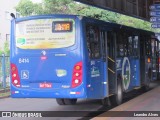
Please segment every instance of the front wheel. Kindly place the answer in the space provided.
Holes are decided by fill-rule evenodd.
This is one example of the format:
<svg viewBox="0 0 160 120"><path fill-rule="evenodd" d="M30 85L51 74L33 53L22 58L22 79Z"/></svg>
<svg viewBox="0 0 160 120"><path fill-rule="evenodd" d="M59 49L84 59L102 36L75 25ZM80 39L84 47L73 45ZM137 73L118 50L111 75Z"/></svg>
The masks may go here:
<svg viewBox="0 0 160 120"><path fill-rule="evenodd" d="M120 105L122 103L123 99L123 91L122 84L120 80L118 80L117 83L117 89L116 94L110 97L110 101L112 105L117 106L115 105Z"/></svg>

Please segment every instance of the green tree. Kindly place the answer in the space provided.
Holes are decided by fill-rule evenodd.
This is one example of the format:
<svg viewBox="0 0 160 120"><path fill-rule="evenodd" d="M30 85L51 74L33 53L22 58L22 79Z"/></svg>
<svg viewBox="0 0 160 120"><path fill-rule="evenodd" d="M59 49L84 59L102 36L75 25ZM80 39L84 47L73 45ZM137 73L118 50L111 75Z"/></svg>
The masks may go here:
<svg viewBox="0 0 160 120"><path fill-rule="evenodd" d="M134 27L151 31L153 31L150 26L151 26L149 22L138 19L131 17L119 14L120 13L117 13L102 9L76 2L72 0L42 0L42 3L33 3L29 0L21 0L17 7L16 8L17 11L21 13L22 16L34 15L47 14L74 14L79 15L86 16L102 20L116 23L128 26Z"/></svg>
<svg viewBox="0 0 160 120"><path fill-rule="evenodd" d="M1 49L0 51L0 55L1 57L3 52L4 53Z"/></svg>
<svg viewBox="0 0 160 120"><path fill-rule="evenodd" d="M6 42L4 44L4 52L6 56L9 56L10 53L9 44L10 43Z"/></svg>
<svg viewBox="0 0 160 120"><path fill-rule="evenodd" d="M33 15L37 15L44 14L43 5L42 3L37 3L33 4L33 9L34 9L32 13Z"/></svg>
<svg viewBox="0 0 160 120"><path fill-rule="evenodd" d="M19 13L20 12L21 15L24 16L28 16L33 14L34 10L34 5L32 1L28 0L21 0L18 5L17 7L16 5L16 9Z"/></svg>
<svg viewBox="0 0 160 120"><path fill-rule="evenodd" d="M68 7L68 3L69 4L73 1L71 0L43 0L44 6L43 11L44 9L44 13L49 14L57 13L60 14L69 13L70 11Z"/></svg>

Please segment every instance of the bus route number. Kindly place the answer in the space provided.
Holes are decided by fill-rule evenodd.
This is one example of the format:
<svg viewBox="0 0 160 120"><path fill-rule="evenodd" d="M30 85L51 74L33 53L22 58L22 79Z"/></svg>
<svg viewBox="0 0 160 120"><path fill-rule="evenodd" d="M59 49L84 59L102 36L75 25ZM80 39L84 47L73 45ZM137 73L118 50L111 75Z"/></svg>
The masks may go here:
<svg viewBox="0 0 160 120"><path fill-rule="evenodd" d="M19 63L29 63L29 59L27 58L19 58Z"/></svg>

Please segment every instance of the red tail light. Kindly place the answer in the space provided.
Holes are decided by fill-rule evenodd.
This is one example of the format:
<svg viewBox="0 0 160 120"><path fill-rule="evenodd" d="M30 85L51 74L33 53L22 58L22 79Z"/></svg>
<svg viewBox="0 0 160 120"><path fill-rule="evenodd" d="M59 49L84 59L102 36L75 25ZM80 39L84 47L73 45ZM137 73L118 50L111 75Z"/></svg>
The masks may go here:
<svg viewBox="0 0 160 120"><path fill-rule="evenodd" d="M79 62L76 64L75 65L73 69L72 78L72 88L74 88L78 86L82 83L82 62Z"/></svg>
<svg viewBox="0 0 160 120"><path fill-rule="evenodd" d="M12 77L11 75L12 83L13 85L17 87L20 87L20 79L18 74L18 70L16 65L11 63L11 73Z"/></svg>

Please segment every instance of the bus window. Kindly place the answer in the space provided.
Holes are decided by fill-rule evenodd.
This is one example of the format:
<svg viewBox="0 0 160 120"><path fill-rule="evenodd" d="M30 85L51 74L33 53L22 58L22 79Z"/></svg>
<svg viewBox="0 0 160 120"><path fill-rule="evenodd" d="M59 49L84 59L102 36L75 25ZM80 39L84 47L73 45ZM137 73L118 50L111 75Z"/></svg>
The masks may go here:
<svg viewBox="0 0 160 120"><path fill-rule="evenodd" d="M155 39L151 39L151 45L152 53L152 57L156 56L155 55Z"/></svg>
<svg viewBox="0 0 160 120"><path fill-rule="evenodd" d="M133 50L134 56L138 56L139 55L138 48L139 48L138 45L138 36L134 36L133 39Z"/></svg>
<svg viewBox="0 0 160 120"><path fill-rule="evenodd" d="M124 55L124 51L123 38L121 34L117 34L117 40L118 38L117 43L117 57L123 57Z"/></svg>
<svg viewBox="0 0 160 120"><path fill-rule="evenodd" d="M98 27L94 26L87 26L86 31L87 41L87 45L90 58L99 58L100 56L100 40L99 31Z"/></svg>
<svg viewBox="0 0 160 120"><path fill-rule="evenodd" d="M124 33L122 35L124 47L124 56L127 56L128 54L128 49L127 36L126 35L128 34Z"/></svg>
<svg viewBox="0 0 160 120"><path fill-rule="evenodd" d="M147 37L146 41L145 39L145 44L146 54L148 57L151 56L151 42L149 38Z"/></svg>
<svg viewBox="0 0 160 120"><path fill-rule="evenodd" d="M131 36L129 37L128 38L128 55L131 56L133 55L133 45L132 36Z"/></svg>
<svg viewBox="0 0 160 120"><path fill-rule="evenodd" d="M22 49L49 49L64 48L72 46L75 44L75 21L72 19L34 19L36 20L31 20L19 22L16 23L16 47Z"/></svg>

